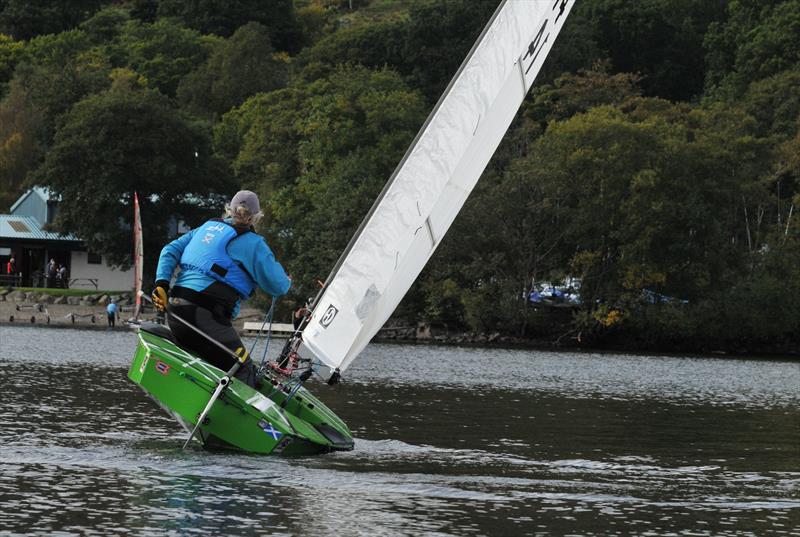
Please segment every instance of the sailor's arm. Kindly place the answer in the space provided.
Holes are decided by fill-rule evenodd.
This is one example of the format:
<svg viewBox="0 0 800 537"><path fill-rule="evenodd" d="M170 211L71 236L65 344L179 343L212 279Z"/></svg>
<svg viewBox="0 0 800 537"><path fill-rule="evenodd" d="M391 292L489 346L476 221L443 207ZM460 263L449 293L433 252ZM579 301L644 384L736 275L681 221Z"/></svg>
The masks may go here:
<svg viewBox="0 0 800 537"><path fill-rule="evenodd" d="M246 267L248 271L254 278L259 287L265 292L272 296L281 296L287 293L292 283L280 263L276 260L274 255L262 237L260 237L258 247L253 249L252 263L252 267Z"/></svg>
<svg viewBox="0 0 800 537"><path fill-rule="evenodd" d="M168 293L171 279L185 249L195 232L193 229L192 231L172 241L163 248L160 254L157 269L155 287L151 295L153 303L156 309L163 312L167 309Z"/></svg>
<svg viewBox="0 0 800 537"><path fill-rule="evenodd" d="M184 250L191 240L196 230L195 229L179 237L166 245L161 251L157 267L156 276L156 283L163 281L169 283L175 270L178 265Z"/></svg>

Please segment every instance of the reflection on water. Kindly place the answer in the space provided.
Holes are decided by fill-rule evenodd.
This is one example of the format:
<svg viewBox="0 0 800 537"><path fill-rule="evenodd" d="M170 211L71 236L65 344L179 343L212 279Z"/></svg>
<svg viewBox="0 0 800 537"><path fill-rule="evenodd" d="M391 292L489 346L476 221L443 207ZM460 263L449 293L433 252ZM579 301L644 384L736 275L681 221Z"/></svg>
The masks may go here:
<svg viewBox="0 0 800 537"><path fill-rule="evenodd" d="M316 382L310 387L348 422L357 438L355 451L308 458L259 457L228 452L180 451L184 433L124 376L135 342L133 334L0 326L0 383L4 394L0 412L0 529L18 533L135 534L193 533L315 535L487 535L581 534L586 535L800 535L800 367L793 362L558 353L389 345L372 345L347 373L347 382L334 388Z"/></svg>

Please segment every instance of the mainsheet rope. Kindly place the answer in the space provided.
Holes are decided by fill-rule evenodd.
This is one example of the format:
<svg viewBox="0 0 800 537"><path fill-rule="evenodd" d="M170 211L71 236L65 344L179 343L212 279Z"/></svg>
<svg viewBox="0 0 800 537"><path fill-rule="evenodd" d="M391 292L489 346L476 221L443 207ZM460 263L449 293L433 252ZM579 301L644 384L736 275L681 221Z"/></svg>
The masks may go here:
<svg viewBox="0 0 800 537"><path fill-rule="evenodd" d="M262 359L258 370L262 372L266 364L269 345L271 339L274 311L279 297L271 296L271 304L269 309L266 314L263 322L257 333L249 352L251 357L255 348L266 325L268 324L268 327Z"/></svg>

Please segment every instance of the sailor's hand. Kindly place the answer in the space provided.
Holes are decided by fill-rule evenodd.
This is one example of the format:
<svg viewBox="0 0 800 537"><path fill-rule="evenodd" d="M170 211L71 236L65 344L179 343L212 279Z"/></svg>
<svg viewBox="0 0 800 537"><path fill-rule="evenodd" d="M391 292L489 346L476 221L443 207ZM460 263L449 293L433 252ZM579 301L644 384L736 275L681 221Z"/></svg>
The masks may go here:
<svg viewBox="0 0 800 537"><path fill-rule="evenodd" d="M156 286L151 295L153 303L155 307L158 311L162 312L166 311L168 300L168 295L169 283L162 281L158 281Z"/></svg>
<svg viewBox="0 0 800 537"><path fill-rule="evenodd" d="M238 347L234 352L237 356L239 360L240 363L244 364L250 357L249 352L243 347Z"/></svg>

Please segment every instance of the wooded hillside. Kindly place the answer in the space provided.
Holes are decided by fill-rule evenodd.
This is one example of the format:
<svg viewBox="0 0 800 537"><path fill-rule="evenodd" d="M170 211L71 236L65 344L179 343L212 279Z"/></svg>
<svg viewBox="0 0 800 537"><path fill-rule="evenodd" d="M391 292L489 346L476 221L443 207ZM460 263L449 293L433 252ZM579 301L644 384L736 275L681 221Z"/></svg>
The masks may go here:
<svg viewBox="0 0 800 537"><path fill-rule="evenodd" d="M578 0L533 90L456 223L396 314L398 320L442 322L451 328L553 339L560 337L662 349L787 349L797 342L800 319L800 191L800 0ZM87 238L90 247L123 264L129 263L131 239L123 224L132 220L131 195L139 191L151 274L171 216L198 225L240 187L258 191L267 212L262 231L296 282L293 302L312 295L337 258L495 8L498 0L116 0L0 0L0 213L30 185L43 185L62 198L56 227ZM531 292L569 278L580 284L574 306L557 308L527 300Z"/></svg>

